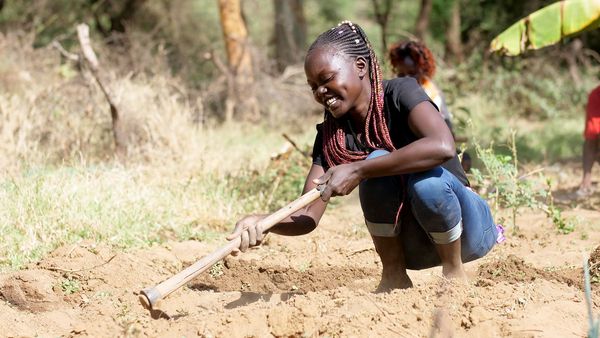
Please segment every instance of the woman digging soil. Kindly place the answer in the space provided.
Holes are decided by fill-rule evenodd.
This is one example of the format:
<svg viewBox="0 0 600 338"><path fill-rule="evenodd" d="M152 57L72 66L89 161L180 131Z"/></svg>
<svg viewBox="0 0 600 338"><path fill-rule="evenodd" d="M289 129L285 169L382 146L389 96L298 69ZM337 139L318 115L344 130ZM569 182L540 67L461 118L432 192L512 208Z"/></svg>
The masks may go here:
<svg viewBox="0 0 600 338"><path fill-rule="evenodd" d="M377 291L411 287L412 283L406 269L423 269L441 265L444 277L466 279L463 263L477 259L488 253L502 234L494 222L488 204L469 188L469 183L458 159L452 134L434 104L412 77L402 77L383 82L378 61L367 37L361 27L347 20L319 35L309 49L305 61L305 72L315 100L324 107L324 121L318 125L313 152L313 163L305 181L304 193L322 184L321 199L284 220L268 231L276 234L293 236L306 234L315 229L324 213L330 197L350 194L358 185L365 222L383 266L382 278ZM265 215L249 215L239 220L229 240L241 235L240 251L261 243L264 235L257 223Z"/></svg>

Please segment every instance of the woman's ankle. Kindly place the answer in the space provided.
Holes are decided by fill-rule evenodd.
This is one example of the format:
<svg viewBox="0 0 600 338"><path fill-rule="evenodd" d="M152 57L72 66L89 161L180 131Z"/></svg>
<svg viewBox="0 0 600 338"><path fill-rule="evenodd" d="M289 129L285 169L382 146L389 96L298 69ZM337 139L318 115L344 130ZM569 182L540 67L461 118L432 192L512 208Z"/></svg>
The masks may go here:
<svg viewBox="0 0 600 338"><path fill-rule="evenodd" d="M395 289L404 289L412 287L413 285L412 281L406 272L406 268L394 267L384 267L382 272L382 276L379 284L375 292L387 292L391 291Z"/></svg>
<svg viewBox="0 0 600 338"><path fill-rule="evenodd" d="M446 278L451 279L467 280L467 276L462 263L442 263L442 273Z"/></svg>
<svg viewBox="0 0 600 338"><path fill-rule="evenodd" d="M408 288L413 286L412 282L407 274L403 251L399 237L384 237L372 236L375 247L382 264L382 275L380 283L377 289L377 292L388 292L394 289L403 288Z"/></svg>

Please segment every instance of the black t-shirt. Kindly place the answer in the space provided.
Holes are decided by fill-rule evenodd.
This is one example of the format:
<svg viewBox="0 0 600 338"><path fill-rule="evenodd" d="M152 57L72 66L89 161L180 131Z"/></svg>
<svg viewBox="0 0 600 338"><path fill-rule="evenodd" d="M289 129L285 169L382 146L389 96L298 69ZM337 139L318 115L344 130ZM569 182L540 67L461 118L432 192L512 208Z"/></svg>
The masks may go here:
<svg viewBox="0 0 600 338"><path fill-rule="evenodd" d="M401 148L419 139L410 129L408 122L408 116L411 110L418 104L424 101L428 101L435 105L414 78L410 77L401 77L383 82L384 90L384 104L383 108L386 121L392 142L396 149ZM317 124L317 134L313 149L313 164L323 166L326 171L328 166L323 154L323 140L322 123ZM371 151L375 149L365 149L357 140L348 118L342 118L342 125L344 126L346 134L346 146L348 150L359 151ZM469 186L469 182L457 155L441 165L455 175L465 186Z"/></svg>

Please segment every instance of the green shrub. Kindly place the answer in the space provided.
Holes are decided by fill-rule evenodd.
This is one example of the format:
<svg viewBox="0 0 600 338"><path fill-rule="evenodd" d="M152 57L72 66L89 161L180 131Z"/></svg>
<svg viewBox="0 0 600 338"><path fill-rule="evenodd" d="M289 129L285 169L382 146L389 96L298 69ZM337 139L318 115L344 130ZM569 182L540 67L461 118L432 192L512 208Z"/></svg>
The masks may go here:
<svg viewBox="0 0 600 338"><path fill-rule="evenodd" d="M520 174L519 169L518 155L514 131L508 143L511 155L497 154L494 150L493 144L487 148L483 148L476 140L475 145L477 155L483 166L484 171L477 168L472 169L473 184L483 191L486 198L491 201L496 214L500 207L509 209L513 231L518 231L517 217L522 208L542 210L552 222L559 233L571 233L574 229L574 223L564 218L559 208L555 206L551 192L551 180L545 177L539 169L529 173Z"/></svg>

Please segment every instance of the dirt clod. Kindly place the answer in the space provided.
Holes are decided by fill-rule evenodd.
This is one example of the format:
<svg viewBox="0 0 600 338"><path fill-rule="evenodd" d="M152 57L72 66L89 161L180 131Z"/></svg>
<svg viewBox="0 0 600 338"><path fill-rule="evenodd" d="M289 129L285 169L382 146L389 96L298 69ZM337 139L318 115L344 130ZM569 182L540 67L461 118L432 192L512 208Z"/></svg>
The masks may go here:
<svg viewBox="0 0 600 338"><path fill-rule="evenodd" d="M0 293L2 298L19 309L34 312L39 312L52 310L58 308L62 302L58 292L54 290L55 279L49 272L42 270L26 270L5 276L0 284Z"/></svg>

